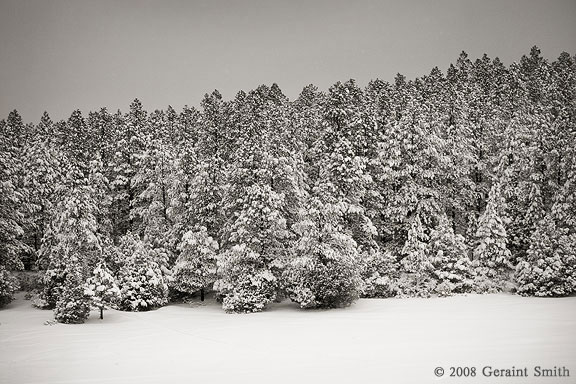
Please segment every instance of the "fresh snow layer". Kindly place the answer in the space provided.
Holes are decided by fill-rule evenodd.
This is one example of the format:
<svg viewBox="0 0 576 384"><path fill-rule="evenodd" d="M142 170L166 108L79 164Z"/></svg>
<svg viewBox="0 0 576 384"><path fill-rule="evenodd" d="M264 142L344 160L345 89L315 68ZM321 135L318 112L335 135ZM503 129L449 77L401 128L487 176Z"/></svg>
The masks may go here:
<svg viewBox="0 0 576 384"><path fill-rule="evenodd" d="M52 312L35 309L19 294L16 300L0 311L0 384L34 383L116 383L129 384L156 383L160 384L183 383L394 383L576 383L576 298L526 298L508 295L474 295L427 299L362 299L349 308L336 310L299 310L293 303L274 304L266 312L244 315L225 314L216 302L208 302L204 305L172 305L149 312L132 313L108 310L100 321L95 310L85 325L44 324L53 318ZM496 368L527 368L531 376L534 365L549 368L566 366L570 371L570 377L544 378L498 378L481 376L484 365ZM449 377L451 366L476 367L476 377L465 378ZM434 373L435 367L444 367L445 375L439 379Z"/></svg>

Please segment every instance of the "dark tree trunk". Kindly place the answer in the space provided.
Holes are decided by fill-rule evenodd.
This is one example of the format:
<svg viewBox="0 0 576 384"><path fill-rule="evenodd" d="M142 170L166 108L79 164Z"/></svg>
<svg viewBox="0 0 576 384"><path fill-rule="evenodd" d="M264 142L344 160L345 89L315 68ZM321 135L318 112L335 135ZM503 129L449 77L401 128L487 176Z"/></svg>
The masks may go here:
<svg viewBox="0 0 576 384"><path fill-rule="evenodd" d="M205 298L205 295L204 288L201 288L200 293L201 297L201 301L203 302Z"/></svg>
<svg viewBox="0 0 576 384"><path fill-rule="evenodd" d="M102 321L103 317L103 307L100 307L100 318Z"/></svg>

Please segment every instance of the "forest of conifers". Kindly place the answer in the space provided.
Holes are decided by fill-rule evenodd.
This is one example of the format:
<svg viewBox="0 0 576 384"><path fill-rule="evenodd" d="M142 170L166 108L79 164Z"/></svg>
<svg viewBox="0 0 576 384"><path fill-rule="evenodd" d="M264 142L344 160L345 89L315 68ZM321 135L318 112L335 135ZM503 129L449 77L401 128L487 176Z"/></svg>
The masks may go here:
<svg viewBox="0 0 576 384"><path fill-rule="evenodd" d="M146 111L137 98L126 113L102 109L85 115L76 109L66 121L53 122L46 112L38 124L26 124L15 110L0 125L0 304L7 304L18 285L17 270L36 270L40 279L35 306L54 309L57 321L77 323L88 317L90 307L148 310L189 295L211 293L227 312L255 312L276 300L291 299L304 308L331 308L349 305L358 297L406 297L506 291L533 296L564 296L576 292L576 57L564 52L552 63L536 48L509 66L487 56L473 61L464 53L444 72L435 67L428 75L410 80L399 74L392 83L375 79L362 89L352 80L337 83L324 92L310 84L291 102L276 84L237 94L233 100L224 100L218 91L206 94L199 107Z"/></svg>

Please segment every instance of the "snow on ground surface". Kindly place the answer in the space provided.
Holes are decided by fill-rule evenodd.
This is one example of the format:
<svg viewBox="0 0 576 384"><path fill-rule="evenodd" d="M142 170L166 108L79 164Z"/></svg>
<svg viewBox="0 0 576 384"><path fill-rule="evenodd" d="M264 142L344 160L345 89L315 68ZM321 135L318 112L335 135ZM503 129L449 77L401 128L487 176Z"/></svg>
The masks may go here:
<svg viewBox="0 0 576 384"><path fill-rule="evenodd" d="M273 305L267 312L244 315L225 314L215 301L192 307L187 304L172 305L149 312L132 313L108 310L101 321L95 311L84 325L43 325L52 317L52 312L35 309L19 294L18 299L0 311L0 383L12 384L25 383L139 383L299 383L555 383L576 383L576 298L526 298L508 295L475 295L427 299L363 299L347 309L305 311L288 302ZM566 366L570 371L570 377L544 378L483 378L481 370L485 365L496 368L527 367L530 376L534 366L553 367ZM449 366L476 367L477 375L472 378L449 377ZM436 367L444 367L445 375L439 379L433 374Z"/></svg>

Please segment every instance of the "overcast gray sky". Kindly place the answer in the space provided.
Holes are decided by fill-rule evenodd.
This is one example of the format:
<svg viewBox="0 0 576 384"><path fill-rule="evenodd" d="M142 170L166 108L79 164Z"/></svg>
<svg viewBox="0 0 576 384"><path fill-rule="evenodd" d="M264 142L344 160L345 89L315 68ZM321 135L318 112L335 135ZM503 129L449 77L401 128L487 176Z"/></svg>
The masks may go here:
<svg viewBox="0 0 576 384"><path fill-rule="evenodd" d="M261 84L277 83L289 98L294 99L305 85L312 83L325 90L336 81L354 78L362 85L375 78L390 80L399 72L410 78L428 73L436 65L444 71L463 49L474 59L486 53L491 57L499 57L507 64L516 61L534 45L539 45L545 57L554 60L563 51L576 54L576 0L406 0L402 1L350 0L229 0L162 0L153 1L131 0L0 0L0 118L5 118L11 109L18 109L26 122L38 122L43 111L47 110L54 120L65 118L77 107L85 112L105 106L114 111L119 108L126 111L133 98L139 98L148 110L173 106L179 110L183 105L198 105L203 95L217 88L229 100L241 89L248 91Z"/></svg>

